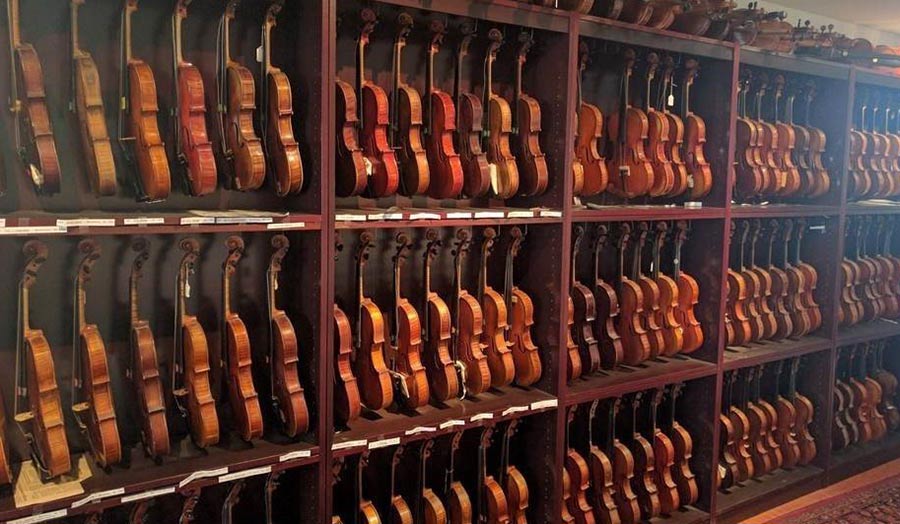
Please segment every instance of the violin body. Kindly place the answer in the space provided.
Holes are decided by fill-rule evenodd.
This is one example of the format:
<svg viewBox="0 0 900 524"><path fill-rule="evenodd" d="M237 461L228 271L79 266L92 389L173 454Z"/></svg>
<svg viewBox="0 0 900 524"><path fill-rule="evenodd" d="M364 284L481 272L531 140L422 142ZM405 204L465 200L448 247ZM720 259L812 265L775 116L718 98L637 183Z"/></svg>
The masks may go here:
<svg viewBox="0 0 900 524"><path fill-rule="evenodd" d="M647 110L648 122L648 140L647 144L650 160L654 175L653 183L648 192L650 196L661 196L669 194L675 186L675 173L672 165L667 155L667 151L671 151L668 141L670 136L669 121L662 112L651 108Z"/></svg>
<svg viewBox="0 0 900 524"><path fill-rule="evenodd" d="M509 513L509 520L510 524L527 524L527 511L529 504L529 493L528 486L521 472L514 466L509 466L506 471L507 480L506 485L506 491Z"/></svg>
<svg viewBox="0 0 900 524"><path fill-rule="evenodd" d="M204 85L199 69L190 64L183 63L178 66L178 82L179 108L179 130L182 147L186 149L182 152L187 165L188 176L192 195L200 196L212 193L216 188L218 176L212 145L208 137L206 125L206 105Z"/></svg>
<svg viewBox="0 0 900 524"><path fill-rule="evenodd" d="M541 108L537 100L527 94L521 93L517 99L518 145L518 153L517 157L519 169L521 193L526 196L534 196L543 194L546 190L549 178L549 172L545 156L541 149L539 138L541 131Z"/></svg>
<svg viewBox="0 0 900 524"><path fill-rule="evenodd" d="M510 141L512 130L512 113L508 102L503 98L495 94L491 94L488 115L488 125L489 136L487 156L490 163L497 166L497 185L495 192L499 198L506 199L514 196L519 192L520 176L515 157L512 152Z"/></svg>
<svg viewBox="0 0 900 524"><path fill-rule="evenodd" d="M413 195L422 194L428 191L431 178L428 161L422 136L423 120L423 106L421 97L418 91L408 85L401 83L398 90L397 110L399 114L399 165L401 166L402 186L406 194Z"/></svg>
<svg viewBox="0 0 900 524"><path fill-rule="evenodd" d="M508 502L504 493L501 487L492 476L488 475L483 479L482 489L484 493L487 520L485 521L489 524L510 524L509 515Z"/></svg>
<svg viewBox="0 0 900 524"><path fill-rule="evenodd" d="M680 494L673 477L673 469L675 465L675 452L674 445L667 435L658 430L654 433L653 442L653 452L655 460L655 476L654 480L657 487L661 515L669 515L676 511L681 505Z"/></svg>
<svg viewBox="0 0 900 524"><path fill-rule="evenodd" d="M805 396L797 392L792 401L796 414L796 419L795 428L800 451L800 458L798 462L801 465L805 465L810 464L817 454L817 449L815 440L809 430L809 426L812 422L814 414L814 408L812 402Z"/></svg>
<svg viewBox="0 0 900 524"><path fill-rule="evenodd" d="M584 173L581 195L590 196L604 192L609 182L609 175L605 159L600 154L599 144L603 137L603 115L597 106L583 102L578 112L578 132L576 137L575 152L577 158L583 167Z"/></svg>
<svg viewBox="0 0 900 524"><path fill-rule="evenodd" d="M105 345L96 325L88 324L81 329L80 338L82 360L80 364L84 371L81 394L88 407L90 418L86 423L93 456L102 467L117 463L121 460L122 452L116 418Z"/></svg>
<svg viewBox="0 0 900 524"><path fill-rule="evenodd" d="M390 520L391 524L413 524L413 512L402 496L394 495L391 500Z"/></svg>
<svg viewBox="0 0 900 524"><path fill-rule="evenodd" d="M379 514L373 503L367 500L361 500L359 506L359 516L360 522L367 524L381 524L381 519Z"/></svg>
<svg viewBox="0 0 900 524"><path fill-rule="evenodd" d="M492 378L490 369L480 341L482 336L483 326L483 313L476 299L464 290L459 295L458 311L460 326L457 341L458 346L457 351L462 361L466 366L466 386L469 393L476 395L484 392L490 387Z"/></svg>
<svg viewBox="0 0 900 524"><path fill-rule="evenodd" d="M26 352L29 357L26 362L27 385L29 393L29 407L34 417L33 431L37 448L44 466L48 471L47 475L52 478L68 473L71 468L69 448L65 431L64 419L56 379L55 370L51 348L42 331L37 329L26 329L23 335Z"/></svg>
<svg viewBox="0 0 900 524"><path fill-rule="evenodd" d="M584 372L583 364L579 352L579 347L575 342L572 333L575 323L574 318L574 304L570 295L567 302L568 307L566 341L567 369L567 381L571 381L581 377Z"/></svg>
<svg viewBox="0 0 900 524"><path fill-rule="evenodd" d="M737 460L733 451L736 445L735 433L735 429L729 417L724 414L719 414L719 423L721 427L720 436L722 453L717 465L718 473L715 475L717 479L716 483L719 489L727 489L733 486L740 475Z"/></svg>
<svg viewBox="0 0 900 524"><path fill-rule="evenodd" d="M633 366L641 363L650 358L652 349L647 330L644 328L642 320L644 313L643 305L645 302L642 290L638 284L627 278L623 278L620 297L621 303L621 309L618 330L622 338L624 354L623 363Z"/></svg>
<svg viewBox="0 0 900 524"><path fill-rule="evenodd" d="M755 443L752 436L750 421L748 415L749 409L745 410L734 406L729 406L728 415L734 435L734 442L731 449L731 453L735 461L735 469L734 482L743 482L753 477L756 470L756 464L753 460L752 447Z"/></svg>
<svg viewBox="0 0 900 524"><path fill-rule="evenodd" d="M299 147L294 133L292 121L294 112L292 90L290 80L284 72L277 68L272 68L267 72L268 107L263 109L267 111L266 149L274 176L276 195L281 196L299 193L303 185L304 173Z"/></svg>
<svg viewBox="0 0 900 524"><path fill-rule="evenodd" d="M481 138L483 130L484 108L480 99L469 93L462 93L458 100L460 116L458 134L459 153L464 175L463 186L463 193L471 197L477 197L484 196L491 189L490 168L487 155L482 149Z"/></svg>
<svg viewBox="0 0 900 524"><path fill-rule="evenodd" d="M672 426L669 434L675 453L674 464L672 470L672 475L678 490L681 506L693 505L699 499L699 491L695 475L690 468L690 461L692 457L693 445L692 437L683 426L675 422Z"/></svg>
<svg viewBox="0 0 900 524"><path fill-rule="evenodd" d="M709 194L712 187L712 174L711 167L705 156L706 132L706 125L703 119L698 115L691 113L685 117L685 148L686 154L685 163L693 182L689 195L693 198L702 198Z"/></svg>
<svg viewBox="0 0 900 524"><path fill-rule="evenodd" d="M422 330L419 317L414 307L405 299L401 299L397 306L397 313L399 324L396 366L399 373L404 376L405 387L404 392L408 393L404 400L411 409L421 407L427 404L430 396L427 376L421 358L421 334Z"/></svg>
<svg viewBox="0 0 900 524"><path fill-rule="evenodd" d="M431 179L428 189L429 195L435 198L456 198L463 189L464 173L461 155L456 152L453 139L454 135L457 131L456 110L452 97L444 91L434 90L430 93L432 110L430 119L431 131L426 137L425 147L427 155L428 163L431 167Z"/></svg>
<svg viewBox="0 0 900 524"><path fill-rule="evenodd" d="M256 90L254 77L248 69L234 62L227 64L227 88L225 142L233 157L235 181L236 189L243 191L257 190L264 182L266 171L266 161L261 141L256 134L253 122L253 116L256 109Z"/></svg>
<svg viewBox="0 0 900 524"><path fill-rule="evenodd" d="M104 196L116 194L116 167L105 119L99 73L95 63L89 54L80 51L74 60L75 74L75 111L78 116L83 154L87 161L90 184L93 191L98 195Z"/></svg>
<svg viewBox="0 0 900 524"><path fill-rule="evenodd" d="M734 345L742 345L748 342L751 338L751 326L746 307L748 298L747 294L746 283L739 273L729 268L727 272L728 294L729 304L732 322L732 326L734 330Z"/></svg>
<svg viewBox="0 0 900 524"><path fill-rule="evenodd" d="M783 467L789 469L793 468L799 463L801 456L801 452L796 432L796 422L797 413L793 404L784 397L779 395L775 400L775 407L778 414L778 424L775 434L775 438L778 443L783 456Z"/></svg>
<svg viewBox="0 0 900 524"><path fill-rule="evenodd" d="M452 322L449 309L445 302L434 292L430 292L427 299L429 311L428 339L425 345L426 358L425 365L428 370L428 376L431 380L430 386L432 394L437 400L442 402L459 396L460 386L459 381L450 352Z"/></svg>
<svg viewBox="0 0 900 524"><path fill-rule="evenodd" d="M134 366L130 371L136 390L141 412L141 434L144 445L150 455L154 457L166 455L170 452L170 443L166 415L166 408L153 333L147 321L140 321L132 325L131 334L131 342Z"/></svg>
<svg viewBox="0 0 900 524"><path fill-rule="evenodd" d="M446 509L439 497L435 494L433 490L426 488L421 495L423 506L424 524L448 524L448 518Z"/></svg>
<svg viewBox="0 0 900 524"><path fill-rule="evenodd" d="M481 304L484 320L484 325L481 337L481 341L490 371L492 387L501 387L511 384L515 376L516 369L510 346L506 339L505 333L508 328L507 318L508 314L507 307L502 296L490 286L485 286Z"/></svg>
<svg viewBox="0 0 900 524"><path fill-rule="evenodd" d="M681 271L677 277L678 299L678 306L674 311L675 319L682 328L682 346L681 353L689 354L697 350L703 345L704 339L703 331L694 311L699 298L699 285L693 277Z"/></svg>
<svg viewBox="0 0 900 524"><path fill-rule="evenodd" d="M335 351L334 355L335 375L335 386L334 390L335 404L335 416L339 422L345 424L358 418L361 411L361 399L356 377L354 376L351 362L352 350L352 334L350 322L345 313L335 305L333 313L335 328Z"/></svg>
<svg viewBox="0 0 900 524"><path fill-rule="evenodd" d="M539 349L533 341L531 331L534 321L534 305L529 295L514 285L512 291L509 340L515 368L515 380L518 385L526 387L536 383L542 375L542 366L540 358Z"/></svg>
<svg viewBox="0 0 900 524"><path fill-rule="evenodd" d="M59 192L61 181L60 165L47 104L42 67L38 54L31 44L20 42L13 42L13 50L18 88L25 96L23 101L25 116L23 124L37 160L37 166L32 165L29 173L38 190L44 193L50 194ZM18 31L17 11L10 25L16 25L16 34Z"/></svg>
<svg viewBox="0 0 900 524"><path fill-rule="evenodd" d="M206 336L201 325L195 316L186 315L181 326L185 368L184 372L188 401L187 407L190 419L191 434L196 445L202 448L219 443L219 421L210 385L210 374L209 353Z"/></svg>
<svg viewBox="0 0 900 524"><path fill-rule="evenodd" d="M338 172L335 183L337 195L341 197L361 195L366 188L368 175L366 163L359 139L358 99L352 86L337 78L336 83L336 112L338 120L337 127L339 131L336 149Z"/></svg>
<svg viewBox="0 0 900 524"><path fill-rule="evenodd" d="M618 509L613 498L614 489L613 482L613 466L608 456L595 445L591 445L590 452L590 463L591 485L593 489L595 505L594 510L595 520L601 524L620 524Z"/></svg>
<svg viewBox="0 0 900 524"><path fill-rule="evenodd" d="M630 450L616 438L613 443L613 473L614 497L619 513L620 518L623 523L637 523L641 517L641 512L636 494L632 488L632 482L635 472L635 459Z"/></svg>
<svg viewBox="0 0 900 524"><path fill-rule="evenodd" d="M749 423L750 451L753 458L754 478L767 474L775 469L776 463L772 454L770 454L770 449L766 444L766 435L771 426L766 412L759 406L754 403L749 403L746 412Z"/></svg>
<svg viewBox="0 0 900 524"><path fill-rule="evenodd" d="M449 524L473 524L473 510L470 498L464 486L458 481L452 482L448 491L448 508Z"/></svg>
<svg viewBox="0 0 900 524"><path fill-rule="evenodd" d="M579 346L583 372L590 375L599 371L601 367L601 357L598 343L593 332L593 325L596 321L596 305L594 296L588 288L576 280L571 293L574 309L575 331Z"/></svg>
<svg viewBox="0 0 900 524"><path fill-rule="evenodd" d="M279 410L284 424L284 432L289 436L294 437L306 432L309 427L309 414L303 388L298 377L298 351L299 347L295 330L291 321L284 311L276 309L270 321L273 338L273 358L276 363L274 367L274 393L278 399Z"/></svg>
<svg viewBox="0 0 900 524"><path fill-rule="evenodd" d="M565 461L565 468L570 478L571 484L571 498L572 496L570 511L574 517L577 524L594 524L594 520L593 509L589 502L587 493L590 488L590 476L588 465L580 454L576 451L570 448L567 451Z"/></svg>
<svg viewBox="0 0 900 524"><path fill-rule="evenodd" d="M686 165L682 156L682 152L684 149L684 137L685 129L683 120L676 114L669 111L664 111L664 115L668 122L668 128L669 132L668 141L668 149L666 153L671 165L673 172L673 185L667 196L673 197L683 195L689 186L689 176Z"/></svg>
<svg viewBox="0 0 900 524"><path fill-rule="evenodd" d="M135 137L134 152L137 161L142 190L147 199L153 201L167 198L171 189L171 178L167 156L158 125L158 107L156 82L151 68L144 61L132 59L128 64L129 86L129 122L131 135Z"/></svg>
<svg viewBox="0 0 900 524"><path fill-rule="evenodd" d="M646 114L641 110L628 105L625 109L625 136L620 138L621 116L615 115L609 120L608 129L609 140L615 144L613 156L608 158L608 171L612 173L609 183L611 190L628 198L644 195L648 193L653 181L653 169L646 155L643 145L648 138L649 122Z"/></svg>
<svg viewBox="0 0 900 524"><path fill-rule="evenodd" d="M390 405L393 401L393 389L389 372L384 359L385 329L384 318L378 306L368 298L363 298L360 305L361 325L359 348L356 357L356 375L359 381L362 403L372 410L382 409Z"/></svg>
<svg viewBox="0 0 900 524"><path fill-rule="evenodd" d="M400 175L397 159L388 139L388 130L390 125L388 96L382 88L370 81L366 81L363 85L363 153L372 165L372 173L368 185L369 191L373 197L381 197L390 196L396 193L400 182Z"/></svg>

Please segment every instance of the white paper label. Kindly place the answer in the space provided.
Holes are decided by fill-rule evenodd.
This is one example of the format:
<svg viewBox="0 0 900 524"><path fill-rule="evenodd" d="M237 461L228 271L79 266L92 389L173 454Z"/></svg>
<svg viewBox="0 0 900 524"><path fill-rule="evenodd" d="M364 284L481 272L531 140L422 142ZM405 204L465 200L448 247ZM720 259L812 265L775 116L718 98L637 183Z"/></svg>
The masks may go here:
<svg viewBox="0 0 900 524"><path fill-rule="evenodd" d="M57 219L57 226L74 228L79 227L114 227L116 224L114 218L104 219L98 219L81 218L77 219Z"/></svg>
<svg viewBox="0 0 900 524"><path fill-rule="evenodd" d="M546 218L561 218L562 216L562 211L556 210L544 210L540 211L540 216Z"/></svg>
<svg viewBox="0 0 900 524"><path fill-rule="evenodd" d="M4 218L0 218L0 228L5 227L6 225L6 219Z"/></svg>
<svg viewBox="0 0 900 524"><path fill-rule="evenodd" d="M504 212L500 211L479 211L474 213L474 219L501 219L505 217Z"/></svg>
<svg viewBox="0 0 900 524"><path fill-rule="evenodd" d="M220 483L224 483L255 476L267 474L271 472L271 465L255 468L219 476L218 481Z"/></svg>
<svg viewBox="0 0 900 524"><path fill-rule="evenodd" d="M334 219L338 222L345 222L362 221L366 221L366 215L348 214L337 214Z"/></svg>
<svg viewBox="0 0 900 524"><path fill-rule="evenodd" d="M402 220L403 218L403 213L385 213L384 215L384 219L387 220Z"/></svg>
<svg viewBox="0 0 900 524"><path fill-rule="evenodd" d="M552 408L556 408L558 405L558 399L550 399L548 400L539 401L531 403L531 410L536 410Z"/></svg>
<svg viewBox="0 0 900 524"><path fill-rule="evenodd" d="M273 217L255 216L230 216L226 217L216 217L215 222L217 224L268 224L273 222Z"/></svg>
<svg viewBox="0 0 900 524"><path fill-rule="evenodd" d="M487 412L489 413L483 413L477 414L471 417L470 420L472 422L476 422L482 420L489 420L494 418L494 417L493 413Z"/></svg>
<svg viewBox="0 0 900 524"><path fill-rule="evenodd" d="M183 217L179 220L181 225L213 225L217 222L215 217Z"/></svg>
<svg viewBox="0 0 900 524"><path fill-rule="evenodd" d="M182 488L191 482L204 478L217 477L228 473L228 466L213 470L202 470L193 472L180 482L177 487Z"/></svg>
<svg viewBox="0 0 900 524"><path fill-rule="evenodd" d="M122 497L120 500L122 504L158 497L174 493L176 489L174 485L168 487L152 490L151 490Z"/></svg>
<svg viewBox="0 0 900 524"><path fill-rule="evenodd" d="M258 63L262 63L264 58L264 50L262 45L260 45L260 46L256 48L256 60Z"/></svg>
<svg viewBox="0 0 900 524"><path fill-rule="evenodd" d="M31 235L54 234L67 233L67 228L63 226L17 226L15 227L10 227L0 228L0 235Z"/></svg>
<svg viewBox="0 0 900 524"><path fill-rule="evenodd" d="M360 440L355 440L347 441L339 443L334 443L332 446L332 451L335 451L352 448L366 446L368 442L365 438Z"/></svg>
<svg viewBox="0 0 900 524"><path fill-rule="evenodd" d="M471 219L473 215L471 212L449 212L445 215L447 219Z"/></svg>
<svg viewBox="0 0 900 524"><path fill-rule="evenodd" d="M279 462L281 463L289 461L303 458L307 458L311 456L311 450L299 450L284 454L279 457Z"/></svg>
<svg viewBox="0 0 900 524"><path fill-rule="evenodd" d="M53 512L49 512L13 520L8 522L8 524L34 524L64 517L68 515L68 509L64 508Z"/></svg>
<svg viewBox="0 0 900 524"><path fill-rule="evenodd" d="M399 445L400 443L400 438L398 437L388 439L384 439L377 441L368 443L368 449L372 450L377 449Z"/></svg>
<svg viewBox="0 0 900 524"><path fill-rule="evenodd" d="M519 210L517 211L511 211L507 212L507 218L513 219L514 218L534 218L534 212L529 210Z"/></svg>
<svg viewBox="0 0 900 524"><path fill-rule="evenodd" d="M437 429L433 427L418 426L418 427L405 431L405 435L409 436L414 435L421 433L428 433L435 432Z"/></svg>
<svg viewBox="0 0 900 524"><path fill-rule="evenodd" d="M702 202L691 201L683 203L685 208L694 209L699 209L703 206Z"/></svg>
<svg viewBox="0 0 900 524"><path fill-rule="evenodd" d="M381 221L385 219L385 214L383 213L370 213L366 215L366 219L369 221Z"/></svg>
<svg viewBox="0 0 900 524"><path fill-rule="evenodd" d="M440 424L440 429L446 429L449 427L457 426L461 426L465 425L465 421L456 419L451 419Z"/></svg>
<svg viewBox="0 0 900 524"><path fill-rule="evenodd" d="M126 226L136 226L157 225L161 225L165 224L165 218L161 217L138 217L134 218L124 218L123 223Z"/></svg>
<svg viewBox="0 0 900 524"><path fill-rule="evenodd" d="M268 230L283 230L302 229L306 228L306 222L282 222L280 223L270 223L266 226Z"/></svg>
<svg viewBox="0 0 900 524"><path fill-rule="evenodd" d="M525 412L529 410L529 406L514 406L503 410L502 415L504 417L514 413Z"/></svg>
<svg viewBox="0 0 900 524"><path fill-rule="evenodd" d="M409 220L438 220L442 217L439 214L427 212L420 212L416 213L409 214Z"/></svg>
<svg viewBox="0 0 900 524"><path fill-rule="evenodd" d="M124 494L124 488L118 488L109 490L93 493L71 504L71 508L76 508L87 504L93 502L101 500L105 498L116 496Z"/></svg>

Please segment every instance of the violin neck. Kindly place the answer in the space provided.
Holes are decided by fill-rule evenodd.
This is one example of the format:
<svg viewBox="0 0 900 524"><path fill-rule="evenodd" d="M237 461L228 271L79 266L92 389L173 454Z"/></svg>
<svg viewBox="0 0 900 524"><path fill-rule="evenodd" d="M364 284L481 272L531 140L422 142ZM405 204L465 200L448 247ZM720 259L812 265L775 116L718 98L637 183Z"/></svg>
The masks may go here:
<svg viewBox="0 0 900 524"><path fill-rule="evenodd" d="M673 278L677 279L681 272L681 259L683 240L680 238L678 238L675 243L675 248L673 266Z"/></svg>
<svg viewBox="0 0 900 524"><path fill-rule="evenodd" d="M657 418L658 414L658 408L659 400L654 398L650 405L650 425L649 434L652 435L656 434L658 426L658 422Z"/></svg>
<svg viewBox="0 0 900 524"><path fill-rule="evenodd" d="M392 144L397 144L397 134L399 130L399 121L400 117L399 106L399 94L402 83L402 68L401 64L402 58L402 52L405 42L402 36L397 39L394 45L393 62L393 94L390 106L391 116Z"/></svg>
<svg viewBox="0 0 900 524"><path fill-rule="evenodd" d="M183 23L187 16L186 7L180 3L179 4L173 17L174 31L174 44L175 62L176 68L185 63L183 51Z"/></svg>
<svg viewBox="0 0 900 524"><path fill-rule="evenodd" d="M685 118L691 114L690 105L690 92L692 81L693 80L687 79L684 83L682 103L682 111Z"/></svg>
<svg viewBox="0 0 900 524"><path fill-rule="evenodd" d="M635 243L632 261L632 279L635 280L639 279L642 275L642 262L643 246L646 240L646 235L641 234Z"/></svg>
<svg viewBox="0 0 900 524"><path fill-rule="evenodd" d="M130 322L133 327L139 320L139 285L140 277L137 271L133 270L130 276L129 285Z"/></svg>
<svg viewBox="0 0 900 524"><path fill-rule="evenodd" d="M231 277L235 269L227 264L223 271L222 289L223 303L223 310L226 318L232 315L231 296Z"/></svg>
<svg viewBox="0 0 900 524"><path fill-rule="evenodd" d="M75 325L80 332L86 325L85 315L86 297L84 286L84 280L79 271L79 275L76 277L75 290Z"/></svg>
<svg viewBox="0 0 900 524"><path fill-rule="evenodd" d="M19 0L8 0L8 9L9 31L10 44L14 48L21 44L20 24L19 23L20 17L19 4Z"/></svg>
<svg viewBox="0 0 900 524"><path fill-rule="evenodd" d="M132 40L132 17L134 12L137 9L136 4L126 3L126 6L123 12L123 24L124 60L126 65L130 63L133 59ZM16 3L17 5L18 0L14 0L9 3L11 4ZM123 73L124 74L127 78L127 74Z"/></svg>
<svg viewBox="0 0 900 524"><path fill-rule="evenodd" d="M227 9L223 19L222 40L222 55L225 66L231 65L233 62L230 49L230 29L231 23L234 17L234 13Z"/></svg>
<svg viewBox="0 0 900 524"><path fill-rule="evenodd" d="M661 248L664 241L664 234L661 232L657 240L654 244L653 253L653 268L652 275L654 280L658 280L660 273L660 268Z"/></svg>
<svg viewBox="0 0 900 524"><path fill-rule="evenodd" d="M267 276L268 280L267 299L267 303L270 321L274 317L277 310L276 294L276 290L278 286L278 281L279 271L271 267L270 266Z"/></svg>
<svg viewBox="0 0 900 524"><path fill-rule="evenodd" d="M275 16L270 7L270 9L263 26L262 38L263 58L263 71L268 74L275 69L272 64L271 56L272 42L272 31L276 23ZM273 4L274 8L277 4Z"/></svg>
<svg viewBox="0 0 900 524"><path fill-rule="evenodd" d="M512 291L514 284L514 254L511 246L507 253L507 257L505 262L504 281L504 297L507 305L511 305Z"/></svg>
<svg viewBox="0 0 900 524"><path fill-rule="evenodd" d="M357 67L356 84L358 104L359 106L358 110L359 128L363 128L363 112L362 108L363 94L362 90L365 83L365 56L366 46L368 42L368 37L365 35L361 35L357 44Z"/></svg>
<svg viewBox="0 0 900 524"><path fill-rule="evenodd" d="M492 88L493 78L493 63L496 57L496 50L489 48L485 61L485 74L484 97L484 101L483 106L485 111L489 111L491 97L493 96Z"/></svg>
<svg viewBox="0 0 900 524"><path fill-rule="evenodd" d="M439 49L437 42L432 42L428 51L428 58L426 64L426 79L425 100L426 108L424 116L425 122L425 129L427 133L431 133L431 121L433 106L431 94L435 91L434 72L434 65L435 57Z"/></svg>
<svg viewBox="0 0 900 524"><path fill-rule="evenodd" d="M485 241L482 250L482 257L480 262L479 273L478 296L480 302L483 297L487 286L487 262L490 252L489 241Z"/></svg>
<svg viewBox="0 0 900 524"><path fill-rule="evenodd" d="M612 456L613 448L616 441L617 440L615 432L615 423L617 412L617 407L614 401L610 406L607 422L607 452L610 457Z"/></svg>
<svg viewBox="0 0 900 524"><path fill-rule="evenodd" d="M79 58L84 54L80 47L79 38L78 9L79 10L80 3L76 1L71 1L70 6L71 44L72 48L73 58Z"/></svg>

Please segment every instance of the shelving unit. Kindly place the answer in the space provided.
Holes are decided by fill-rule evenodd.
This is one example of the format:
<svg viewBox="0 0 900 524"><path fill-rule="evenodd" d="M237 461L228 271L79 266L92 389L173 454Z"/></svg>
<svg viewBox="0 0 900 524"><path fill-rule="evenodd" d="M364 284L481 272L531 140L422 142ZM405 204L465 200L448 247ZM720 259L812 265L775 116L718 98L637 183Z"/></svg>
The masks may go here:
<svg viewBox="0 0 900 524"><path fill-rule="evenodd" d="M281 504L292 507L291 520L309 524L329 522L353 476L346 471L362 454L466 431L465 460L473 463L476 430L504 421L521 420L515 457L531 488L530 522L554 522L559 512L568 408L684 381L688 393L678 419L695 438L693 466L701 485L697 504L654 522L673 524L727 523L900 455L900 436L892 434L882 442L831 453L831 423L836 353L841 346L900 336L900 323L884 320L838 329L839 271L848 216L900 214L900 205L888 202L847 202L848 131L856 86L900 90L900 79L854 66L784 55L505 0L375 0L380 19L368 65L382 83L390 67L391 23L401 10L412 12L418 28L434 17L453 25L472 18L484 29L532 30L539 45L529 60L525 83L543 106L544 130L541 140L550 165L550 188L543 196L499 201L480 199L448 205L398 199L367 201L335 197L336 77L353 79L355 20L363 0L309 0L289 2L280 18L274 51L294 86L294 120L308 181L301 196L278 200L270 191L243 193L221 189L211 196L193 199L177 189L165 204L136 204L129 192L100 200L90 195L83 175L74 120L66 113L69 59L64 49L69 1L23 2L23 24L41 56L64 175L63 191L53 198L35 195L11 152L11 137L0 136L9 192L0 198L0 249L12 255L0 262L0 291L13 298L21 267L21 244L35 236L49 243L52 257L40 278L41 301L32 307L53 345L61 392L68 392L70 363L69 283L77 239L94 235L107 250L97 270L103 274L91 303L117 370L129 347L124 308L127 245L137 236L150 238L155 265L152 323L161 334L161 354L171 346L171 306L178 240L191 235L202 239L205 253L199 272L200 318L214 340L223 242L227 234L241 234L248 244L246 267L239 280L255 342L265 343L264 278L270 235L283 231L293 243L286 265L283 305L301 332L301 376L313 418L310 433L292 442L272 431L252 445L222 445L205 454L185 452L159 466L142 457L132 428L122 433L133 457L130 466L94 471L82 495L16 509L10 491L0 494L0 519L79 517L102 510L118 516L141 495L159 497L161 511L180 511L183 497L197 490L211 495L200 507L222 501L224 485L246 474L248 484L283 470ZM406 284L419 286L423 233L432 227L449 239L458 227L473 232L472 259L478 259L478 235L487 227L498 228L501 238L514 226L527 230L527 239L516 263L517 284L534 297L537 314L534 332L545 372L532 388L506 387L478 398L427 406L414 413L395 411L368 413L348 427L336 427L333 411L334 306L353 297L353 244L363 229L381 239L367 283L377 301L389 302L391 235L403 231L415 242ZM579 44L583 40L602 45L656 49L698 58L702 67L693 105L708 116L714 189L701 203L591 199L574 203L571 179ZM707 341L697 353L620 369L567 384L564 350L573 230L578 225L655 220L689 220L693 231L683 258L701 282L699 314ZM818 94L826 103L832 191L814 202L738 204L733 199L737 83L743 66L812 77L833 87ZM828 224L828 235L806 241L804 251L815 252L824 327L807 337L726 349L724 340L725 270L729 263L728 231L735 220L803 218ZM817 405L813 430L821 451L812 465L775 473L724 493L712 489L720 448L718 417L727 372L801 356L810 363L802 378L803 390ZM107 101L107 123L113 130L118 42L101 36L118 26L119 5L88 1L94 14L83 22L84 40L97 59ZM162 109L172 108L169 42L157 36L168 31L169 9L144 1L135 46L156 71ZM192 5L186 46L207 80L207 97L213 89L215 36L221 1L197 0ZM12 413L15 309L9 299L0 314L0 383L8 415ZM263 11L255 5L242 8L235 25L241 60L252 66ZM435 288L445 295L452 285L449 245L435 272ZM16 461L27 455L26 445L9 424L6 432ZM585 85L608 103L600 70ZM503 66L498 82L510 88L511 68ZM408 52L422 54L423 37L416 36ZM452 75L444 71L437 83L452 89ZM172 132L164 110L161 123L169 143ZM422 85L422 71L411 71L410 83ZM14 120L4 111L0 123L10 130ZM117 394L128 390L123 378L114 380ZM121 184L126 187L131 167L123 167ZM502 271L491 269L490 279L499 284ZM476 262L467 260L466 273L474 275ZM335 260L335 241L346 245ZM71 427L70 442L81 442ZM208 506L199 514L216 515Z"/></svg>

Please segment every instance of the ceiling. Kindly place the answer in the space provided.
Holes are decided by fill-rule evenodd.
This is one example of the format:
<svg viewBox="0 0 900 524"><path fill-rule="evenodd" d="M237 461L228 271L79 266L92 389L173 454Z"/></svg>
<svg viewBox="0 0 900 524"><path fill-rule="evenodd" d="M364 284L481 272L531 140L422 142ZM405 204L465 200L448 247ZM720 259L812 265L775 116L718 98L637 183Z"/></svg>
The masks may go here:
<svg viewBox="0 0 900 524"><path fill-rule="evenodd" d="M896 0L774 0L783 6L811 12L835 19L900 34L900 1Z"/></svg>

